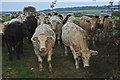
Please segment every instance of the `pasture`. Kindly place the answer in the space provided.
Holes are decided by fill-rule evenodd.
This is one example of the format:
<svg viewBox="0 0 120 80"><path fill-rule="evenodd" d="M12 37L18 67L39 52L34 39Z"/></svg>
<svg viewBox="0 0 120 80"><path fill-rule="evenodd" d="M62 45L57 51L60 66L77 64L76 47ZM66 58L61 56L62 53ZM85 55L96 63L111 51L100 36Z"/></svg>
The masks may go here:
<svg viewBox="0 0 120 80"><path fill-rule="evenodd" d="M18 60L17 61L15 53L14 56L13 61L9 61L9 56L7 47L5 45L2 49L2 77L5 78L108 78L112 77L115 78L119 78L120 76L120 69L118 66L118 48L115 44L115 39L117 39L113 36L112 38L108 39L107 38L101 41L96 40L96 45L94 48L91 42L89 44L89 48L98 51L98 55L91 57L90 63L90 67L87 69L83 68L83 65L81 61L80 62L80 68L78 69L76 69L74 65L74 61L73 56L70 50L69 51L68 56L65 56L64 53L64 47L62 43L59 47L57 44L56 44L53 50L52 61L53 68L53 72L51 73L48 72L48 64L46 58L44 58L43 65L43 69L44 69L41 73L38 68L39 65L37 61L37 58L34 53L33 46L32 44L28 44L28 40L26 38L24 39L23 54L20 54L21 58L22 59ZM4 15L4 17L2 17L4 21L8 21L9 20L9 16ZM78 16L77 20L79 18Z"/></svg>

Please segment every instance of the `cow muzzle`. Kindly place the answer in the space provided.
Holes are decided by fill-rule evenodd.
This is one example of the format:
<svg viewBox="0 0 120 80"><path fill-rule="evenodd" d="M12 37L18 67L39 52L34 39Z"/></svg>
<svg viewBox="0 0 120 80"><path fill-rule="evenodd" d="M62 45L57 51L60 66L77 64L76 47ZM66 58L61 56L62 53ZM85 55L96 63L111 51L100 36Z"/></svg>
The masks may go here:
<svg viewBox="0 0 120 80"><path fill-rule="evenodd" d="M84 64L84 68L89 68L89 64Z"/></svg>
<svg viewBox="0 0 120 80"><path fill-rule="evenodd" d="M45 48L41 48L40 51L41 53L45 53L46 51L46 49Z"/></svg>

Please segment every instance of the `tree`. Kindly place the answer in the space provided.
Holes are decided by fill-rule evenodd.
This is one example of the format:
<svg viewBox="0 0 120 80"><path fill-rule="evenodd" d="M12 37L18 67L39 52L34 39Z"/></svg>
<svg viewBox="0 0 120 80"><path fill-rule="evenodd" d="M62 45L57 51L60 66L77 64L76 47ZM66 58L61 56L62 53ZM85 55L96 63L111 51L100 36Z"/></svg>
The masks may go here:
<svg viewBox="0 0 120 80"><path fill-rule="evenodd" d="M23 12L26 12L24 13L29 12L36 12L36 8L35 8L32 6L27 6L29 7L24 7Z"/></svg>

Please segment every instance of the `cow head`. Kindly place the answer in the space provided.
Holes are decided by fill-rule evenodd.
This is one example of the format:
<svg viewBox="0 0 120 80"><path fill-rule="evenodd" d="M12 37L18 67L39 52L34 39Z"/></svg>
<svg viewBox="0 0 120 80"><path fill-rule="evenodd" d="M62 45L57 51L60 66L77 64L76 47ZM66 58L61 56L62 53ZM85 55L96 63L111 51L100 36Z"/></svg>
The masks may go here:
<svg viewBox="0 0 120 80"><path fill-rule="evenodd" d="M45 16L44 21L45 24L51 23L49 21L49 17L47 16Z"/></svg>
<svg viewBox="0 0 120 80"><path fill-rule="evenodd" d="M90 25L91 31L97 30L95 29L99 28L97 26L98 23L99 25L99 21L97 15L96 17L92 17L91 19L85 21Z"/></svg>
<svg viewBox="0 0 120 80"><path fill-rule="evenodd" d="M108 15L104 16L104 14L100 14L99 18L101 26L102 25L103 25L105 18L106 18L110 17Z"/></svg>
<svg viewBox="0 0 120 80"><path fill-rule="evenodd" d="M53 15L49 12L45 14L47 15L45 16L51 17Z"/></svg>
<svg viewBox="0 0 120 80"><path fill-rule="evenodd" d="M113 28L115 28L117 23L117 20L112 20L113 26Z"/></svg>
<svg viewBox="0 0 120 80"><path fill-rule="evenodd" d="M80 50L81 58L82 56L83 65L85 68L89 67L89 63L91 55L95 55L99 53L96 51L90 50L86 49L88 50Z"/></svg>
<svg viewBox="0 0 120 80"><path fill-rule="evenodd" d="M61 24L55 20L54 19L51 23L51 28L52 28L54 32L56 32L56 28L58 24Z"/></svg>
<svg viewBox="0 0 120 80"><path fill-rule="evenodd" d="M34 41L38 43L39 47L39 51L43 53L46 52L47 48L47 44L51 42L52 41L52 37L49 37L45 34L41 34L37 37L34 37L33 40Z"/></svg>

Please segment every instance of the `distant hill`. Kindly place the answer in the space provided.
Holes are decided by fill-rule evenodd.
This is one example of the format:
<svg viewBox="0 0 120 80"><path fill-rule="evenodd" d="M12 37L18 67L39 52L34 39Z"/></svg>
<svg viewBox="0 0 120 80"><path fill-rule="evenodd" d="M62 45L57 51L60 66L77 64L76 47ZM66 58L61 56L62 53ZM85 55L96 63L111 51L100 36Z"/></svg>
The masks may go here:
<svg viewBox="0 0 120 80"><path fill-rule="evenodd" d="M112 11L108 8L106 7L108 6L87 6L83 7L76 7L62 8L57 8L52 10L54 10L60 13L60 14L69 13L73 13L80 12L86 14L94 14L99 15L101 13L106 14L110 14L111 12ZM47 9L45 10L39 11L37 12L42 12L46 13L52 11L51 9ZM118 9L118 5L113 5L115 6L111 7L112 9L116 10L120 9L119 7Z"/></svg>
<svg viewBox="0 0 120 80"><path fill-rule="evenodd" d="M106 14L110 14L111 12L111 10L106 7L108 6L86 6L84 7L75 7L61 8L56 8L52 10L54 10L60 13L60 14L69 13L77 13L77 12L85 14L92 14L99 15L101 13ZM11 12L17 12L17 13L20 11L4 11L0 12L0 13L5 14L9 14ZM45 13L53 11L50 9L44 9L46 10L38 11L39 12L44 12ZM118 6L119 5L115 5L111 8L115 10L116 10L120 9Z"/></svg>

